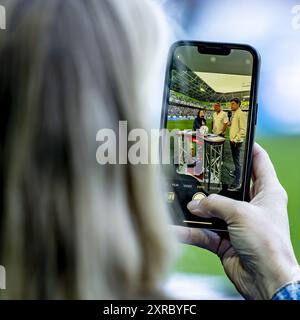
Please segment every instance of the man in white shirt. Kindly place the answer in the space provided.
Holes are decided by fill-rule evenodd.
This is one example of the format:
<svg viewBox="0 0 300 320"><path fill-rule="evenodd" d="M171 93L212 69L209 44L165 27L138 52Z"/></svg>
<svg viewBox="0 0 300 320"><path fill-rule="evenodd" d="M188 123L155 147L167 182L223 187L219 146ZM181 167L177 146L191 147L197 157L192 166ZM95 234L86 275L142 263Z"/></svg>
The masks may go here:
<svg viewBox="0 0 300 320"><path fill-rule="evenodd" d="M245 113L240 109L241 102L239 98L234 98L230 101L230 105L232 112L232 116L230 124L230 143L232 155L233 160L235 168L234 173L235 178L233 184L227 189L230 191L237 191L240 187L241 166L240 159L240 154L243 142L246 136L247 122L247 117Z"/></svg>
<svg viewBox="0 0 300 320"><path fill-rule="evenodd" d="M214 106L214 108L215 112L213 113L212 130L213 133L224 137L228 122L228 118L227 113L221 110L221 105L218 103L217 102Z"/></svg>

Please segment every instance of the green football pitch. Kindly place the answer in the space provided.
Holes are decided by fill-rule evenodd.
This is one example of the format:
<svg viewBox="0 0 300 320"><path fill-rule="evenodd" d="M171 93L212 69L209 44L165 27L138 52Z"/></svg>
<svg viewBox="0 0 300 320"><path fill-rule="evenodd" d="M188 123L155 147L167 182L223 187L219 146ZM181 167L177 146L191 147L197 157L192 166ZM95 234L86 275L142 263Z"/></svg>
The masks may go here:
<svg viewBox="0 0 300 320"><path fill-rule="evenodd" d="M174 121L168 121L167 128L170 130L177 129L181 130L186 129L193 129L193 124L194 120L178 120ZM208 126L210 133L211 131L212 120L207 120L207 126ZM226 134L227 139L228 137L228 133L229 133L227 129Z"/></svg>
<svg viewBox="0 0 300 320"><path fill-rule="evenodd" d="M300 198L299 194L300 174L300 136L286 136L284 137L258 137L257 142L261 144L268 152L274 164L279 178L289 195L289 217L292 241L297 255L298 261L300 261ZM181 253L175 264L173 270L178 272L211 274L216 275L225 274L219 260L215 255L205 250L188 245L180 245ZM185 129L192 128L193 120L182 120L180 121L170 121L168 125L168 129ZM269 227L266 226L266 233Z"/></svg>
<svg viewBox="0 0 300 320"><path fill-rule="evenodd" d="M168 123L167 128L171 130L174 129L181 129L179 130L188 129L193 129L193 124L194 120L174 120L172 121L168 121Z"/></svg>

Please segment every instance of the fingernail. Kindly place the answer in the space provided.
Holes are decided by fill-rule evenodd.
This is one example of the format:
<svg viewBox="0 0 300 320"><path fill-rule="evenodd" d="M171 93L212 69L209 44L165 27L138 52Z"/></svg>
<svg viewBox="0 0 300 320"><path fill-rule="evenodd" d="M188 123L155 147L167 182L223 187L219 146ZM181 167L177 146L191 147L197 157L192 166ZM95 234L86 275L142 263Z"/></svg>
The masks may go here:
<svg viewBox="0 0 300 320"><path fill-rule="evenodd" d="M190 211L194 211L198 209L200 205L201 200L194 200L190 202L189 202L187 206L187 207Z"/></svg>

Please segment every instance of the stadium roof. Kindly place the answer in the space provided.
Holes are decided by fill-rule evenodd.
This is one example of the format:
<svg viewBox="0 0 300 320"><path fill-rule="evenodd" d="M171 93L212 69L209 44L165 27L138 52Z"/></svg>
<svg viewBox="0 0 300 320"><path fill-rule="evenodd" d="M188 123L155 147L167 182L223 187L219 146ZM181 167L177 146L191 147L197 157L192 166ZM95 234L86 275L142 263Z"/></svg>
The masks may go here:
<svg viewBox="0 0 300 320"><path fill-rule="evenodd" d="M201 79L207 83L213 90L219 93L226 93L239 92L243 91L250 90L251 86L251 76L243 75L222 74L210 73L199 72L195 72L196 75Z"/></svg>
<svg viewBox="0 0 300 320"><path fill-rule="evenodd" d="M211 102L227 102L236 96L242 100L249 98L249 92L251 84L251 72L252 66L249 62L249 56L245 56L239 54L240 59L243 59L243 64L236 62L237 54L233 49L232 58L227 58L226 63L222 63L223 56L213 57L210 55L200 55L196 49L190 47L186 49L180 46L176 51L173 61L172 73L170 89L184 94L195 99Z"/></svg>
<svg viewBox="0 0 300 320"><path fill-rule="evenodd" d="M217 92L198 76L191 71L181 71L173 70L170 85L170 89L183 94L200 101L217 102L228 102L231 98L237 97L242 100L249 96L249 90L237 92L223 93Z"/></svg>

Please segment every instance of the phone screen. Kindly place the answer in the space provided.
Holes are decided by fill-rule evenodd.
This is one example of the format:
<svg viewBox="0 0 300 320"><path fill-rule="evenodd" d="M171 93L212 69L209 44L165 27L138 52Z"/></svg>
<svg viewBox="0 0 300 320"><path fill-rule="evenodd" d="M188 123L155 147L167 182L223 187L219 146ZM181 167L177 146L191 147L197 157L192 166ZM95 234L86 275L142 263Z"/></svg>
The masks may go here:
<svg viewBox="0 0 300 320"><path fill-rule="evenodd" d="M164 164L168 190L167 201L178 209L186 209L187 203L193 199L201 199L212 193L216 193L238 199L243 199L245 188L245 171L249 152L248 148L249 132L252 126L255 97L253 97L255 82L253 78L254 68L254 58L253 53L243 48L217 47L208 50L204 47L197 45L183 44L175 47L172 52L167 87L165 118L165 127L169 133L164 145L163 152L170 160L170 164ZM194 217L186 216L183 221L188 223Z"/></svg>

